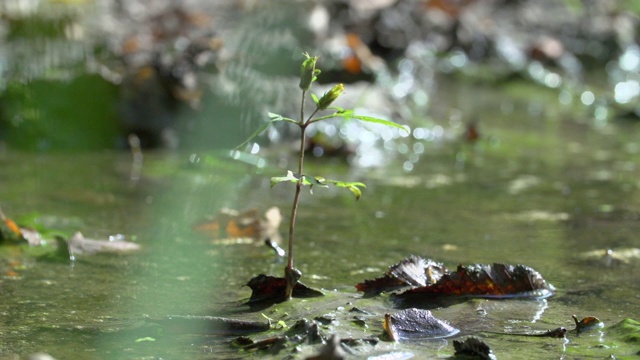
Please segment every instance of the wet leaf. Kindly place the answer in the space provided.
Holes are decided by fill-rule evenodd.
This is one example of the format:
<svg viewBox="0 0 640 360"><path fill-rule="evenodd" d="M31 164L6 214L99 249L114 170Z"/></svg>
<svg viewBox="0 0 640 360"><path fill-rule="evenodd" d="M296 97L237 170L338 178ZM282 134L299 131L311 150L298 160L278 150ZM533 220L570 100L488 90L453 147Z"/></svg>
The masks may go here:
<svg viewBox="0 0 640 360"><path fill-rule="evenodd" d="M463 341L453 340L453 344L455 351L454 357L456 358L460 357L465 358L481 359L490 360L495 360L496 358L491 349L487 344L475 337L469 337Z"/></svg>
<svg viewBox="0 0 640 360"><path fill-rule="evenodd" d="M23 235L21 228L11 219L5 216L0 208L0 244L4 243L7 244L15 244L26 243L26 240Z"/></svg>
<svg viewBox="0 0 640 360"><path fill-rule="evenodd" d="M281 239L279 229L282 219L282 215L278 207L270 207L264 214L262 218L258 215L258 209L251 209L241 213L236 210L224 208L220 210L218 214L215 218L196 224L193 228L197 231L214 239L214 243L226 244L227 243L236 243L238 239L269 240L277 244Z"/></svg>
<svg viewBox="0 0 640 360"><path fill-rule="evenodd" d="M142 247L139 244L127 241L119 240L114 241L93 239L85 238L80 232L76 232L71 238L67 240L68 250L71 255L86 254L110 253L121 254L133 252L138 250Z"/></svg>
<svg viewBox="0 0 640 360"><path fill-rule="evenodd" d="M356 285L357 290L365 293L366 297L376 295L382 292L396 290L401 288L427 286L433 284L441 278L442 274L447 271L441 263L437 263L431 260L413 255L392 266L389 270L383 277L372 280L366 280L362 283Z"/></svg>
<svg viewBox="0 0 640 360"><path fill-rule="evenodd" d="M605 324L596 317L586 317L579 321L575 315L571 315L574 321L576 326L575 331L578 333L594 329L603 328Z"/></svg>
<svg viewBox="0 0 640 360"><path fill-rule="evenodd" d="M403 301L405 306L414 303L420 303L420 307L429 306L435 307L449 305L453 302L458 302L470 297L495 298L543 298L553 295L554 287L547 283L538 272L524 265L515 265L495 264L491 265L477 264L466 266L459 265L456 271L448 271L440 264L416 256L412 256L393 266L383 277L358 284L356 288L368 296L375 295L381 292L409 288L395 297Z"/></svg>
<svg viewBox="0 0 640 360"><path fill-rule="evenodd" d="M447 323L434 317L430 311L420 309L410 308L398 312L392 315L386 313L383 326L385 333L391 340L396 341L410 339L431 339L447 337L457 334L460 331Z"/></svg>
<svg viewBox="0 0 640 360"><path fill-rule="evenodd" d="M341 342L339 337L334 334L325 345L321 348L319 353L315 356L309 357L305 360L341 360L347 356L341 346Z"/></svg>
<svg viewBox="0 0 640 360"><path fill-rule="evenodd" d="M286 280L284 278L269 276L261 274L250 280L247 284L252 290L252 294L247 304L253 307L267 306L284 301L285 299ZM310 288L299 282L297 282L292 293L293 297L301 298L305 298L323 296L321 292Z"/></svg>
<svg viewBox="0 0 640 360"><path fill-rule="evenodd" d="M236 335L262 332L270 330L270 324L266 322L249 321L219 317L209 316L193 316L172 315L159 319L148 318L147 322L158 324L169 331L182 334L197 334L220 335Z"/></svg>
<svg viewBox="0 0 640 360"><path fill-rule="evenodd" d="M612 267L632 264L634 263L640 263L640 248L623 248L615 250L609 249L602 249L585 252L580 254L579 257L584 260L591 262L595 265L598 265L608 267Z"/></svg>
<svg viewBox="0 0 640 360"><path fill-rule="evenodd" d="M246 338L241 341L236 341L235 345L242 348L243 350L252 352L255 351L267 351L273 354L276 354L286 347L288 340L285 336L278 336L269 338L259 341L255 342L249 339L247 342ZM249 341L251 343L246 344Z"/></svg>
<svg viewBox="0 0 640 360"><path fill-rule="evenodd" d="M456 271L446 273L434 284L408 290L397 296L402 299L423 301L439 297L470 297L493 298L544 298L552 295L554 288L544 280L538 272L529 267L522 265L509 265L494 263L493 265L477 264L466 266L459 265Z"/></svg>

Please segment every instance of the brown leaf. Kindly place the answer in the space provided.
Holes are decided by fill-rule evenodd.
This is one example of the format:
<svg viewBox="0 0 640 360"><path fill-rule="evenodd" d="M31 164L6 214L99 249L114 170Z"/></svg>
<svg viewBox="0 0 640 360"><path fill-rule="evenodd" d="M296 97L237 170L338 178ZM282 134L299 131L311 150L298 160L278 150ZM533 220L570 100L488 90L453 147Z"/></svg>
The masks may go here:
<svg viewBox="0 0 640 360"><path fill-rule="evenodd" d="M444 274L437 283L430 285L408 290L399 295L400 298L418 298L423 299L431 297L453 296L458 297L510 298L543 298L552 295L554 288L544 280L538 272L529 267L522 265L509 265L494 263L493 265L475 264L467 267L459 265L456 271Z"/></svg>
<svg viewBox="0 0 640 360"><path fill-rule="evenodd" d="M356 289L365 293L366 296L373 296L385 291L390 291L408 287L427 286L437 282L446 270L441 263L437 263L431 260L412 255L411 256L390 267L388 272L382 277L372 280L366 280L362 283L356 285Z"/></svg>
<svg viewBox="0 0 640 360"><path fill-rule="evenodd" d="M268 322L263 322L249 321L219 317L209 316L195 316L172 315L159 319L147 319L148 322L161 325L166 329L170 331L182 334L197 334L220 335L232 335L253 333L262 332L270 330L270 326Z"/></svg>
<svg viewBox="0 0 640 360"><path fill-rule="evenodd" d="M196 224L193 229L215 240L248 238L256 240L262 240L269 239L275 242L280 242L280 235L278 230L282 219L281 211L276 207L272 207L266 211L263 218L260 217L257 209L251 209L241 213L235 210L229 209L221 209L215 218Z"/></svg>
<svg viewBox="0 0 640 360"><path fill-rule="evenodd" d="M604 323L596 317L586 317L579 321L575 315L571 315L575 323L576 327L575 331L578 333L589 330L604 327Z"/></svg>
<svg viewBox="0 0 640 360"><path fill-rule="evenodd" d="M496 358L491 349L487 344L477 338L473 337L469 337L463 341L454 340L453 343L456 357L461 356L466 356L471 358L489 360L495 360Z"/></svg>
<svg viewBox="0 0 640 360"><path fill-rule="evenodd" d="M247 284L252 290L252 295L247 303L251 306L257 305L255 306L269 305L281 302L285 300L285 296L286 282L284 278L269 276L261 274L250 280ZM293 290L292 297L305 298L323 296L321 292L310 288L299 282L297 282Z"/></svg>

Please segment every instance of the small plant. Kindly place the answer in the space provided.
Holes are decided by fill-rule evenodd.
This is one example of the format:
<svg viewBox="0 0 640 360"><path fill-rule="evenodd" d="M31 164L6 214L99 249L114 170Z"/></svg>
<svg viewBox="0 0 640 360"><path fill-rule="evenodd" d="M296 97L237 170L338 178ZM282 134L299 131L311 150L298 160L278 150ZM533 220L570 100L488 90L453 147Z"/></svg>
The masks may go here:
<svg viewBox="0 0 640 360"><path fill-rule="evenodd" d="M285 269L285 278L286 282L285 299L290 299L294 288L301 276L301 272L293 267L294 251L294 243L295 227L301 190L303 186L316 186L327 187L331 185L347 189L353 193L358 200L361 195L361 188L367 187L361 182L348 182L337 180L331 180L318 176L311 176L304 173L304 148L306 132L309 126L320 121L336 118L347 120L355 119L367 122L376 123L398 128L407 131L405 127L390 121L372 117L356 115L353 110L347 110L330 105L344 92L344 84L337 84L319 98L315 94L309 93L315 104L315 108L309 116L305 116L305 101L312 85L316 80L321 71L315 67L318 57L313 57L304 52L305 59L302 63L299 86L302 91L300 107L300 116L298 120L285 117L273 113L269 113L270 120L264 124L258 129L243 143L237 147L243 146L265 130L273 123L284 121L294 124L300 128L300 146L297 173L289 170L285 176L271 178L271 186L284 182L292 182L296 184L289 225L288 248L288 260ZM319 116L322 111L332 110L331 114Z"/></svg>

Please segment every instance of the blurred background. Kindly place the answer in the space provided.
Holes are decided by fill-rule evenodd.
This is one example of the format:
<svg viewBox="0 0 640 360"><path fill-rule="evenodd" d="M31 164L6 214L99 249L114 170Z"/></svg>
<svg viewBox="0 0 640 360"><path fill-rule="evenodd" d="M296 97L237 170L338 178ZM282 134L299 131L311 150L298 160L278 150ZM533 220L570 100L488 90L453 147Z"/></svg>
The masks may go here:
<svg viewBox="0 0 640 360"><path fill-rule="evenodd" d="M347 88L352 97L351 102L377 115L415 126L415 118L441 120L452 115L432 102L435 95L444 91L442 83L461 76L471 82L498 86L523 79L557 92L558 103L588 106L597 122L615 118L638 119L637 99L640 94L640 50L638 46L638 5L635 1L419 0L234 1L96 0L4 0L0 5L0 143L3 148L37 151L120 149L128 147L128 136L135 133L144 148L232 148L265 119L267 111L293 115L296 78L303 51L320 56L321 83L341 82L357 84ZM287 133L276 129L263 137L262 142L279 142ZM443 129L461 132L472 119L464 118L458 129Z"/></svg>

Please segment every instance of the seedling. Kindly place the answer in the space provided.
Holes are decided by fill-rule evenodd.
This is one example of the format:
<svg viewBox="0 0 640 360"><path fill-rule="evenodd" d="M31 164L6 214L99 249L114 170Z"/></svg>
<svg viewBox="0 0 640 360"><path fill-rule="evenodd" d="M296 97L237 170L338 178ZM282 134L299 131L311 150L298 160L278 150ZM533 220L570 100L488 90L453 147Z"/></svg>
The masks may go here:
<svg viewBox="0 0 640 360"><path fill-rule="evenodd" d="M300 146L297 171L289 170L285 176L271 178L271 187L283 182L292 182L296 184L289 225L288 248L288 258L285 273L286 284L285 299L291 299L293 289L301 276L301 272L294 268L294 240L296 219L302 186L314 186L327 187L331 185L351 191L357 200L362 194L361 188L367 187L361 182L350 182L326 179L319 176L312 176L304 173L304 151L306 132L309 126L320 121L336 118L341 118L347 121L352 119L394 127L408 131L404 126L387 120L366 116L356 115L353 110L348 110L330 105L344 92L344 84L337 84L319 98L309 91L313 83L317 80L320 70L316 68L317 57L304 53L305 59L301 64L300 81L299 86L302 93L300 105L300 113L298 121L278 114L269 113L270 120L257 129L245 142L237 147L243 146L261 133L274 123L283 121L295 124L300 130ZM309 116L305 116L305 101L309 94L315 104L315 108ZM331 114L323 115L321 114L331 110Z"/></svg>

